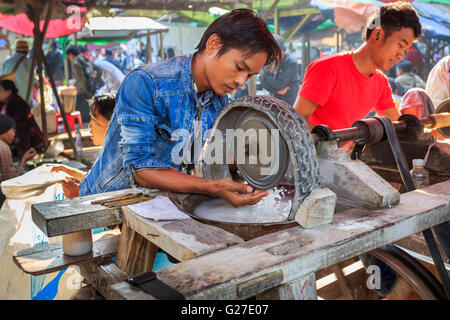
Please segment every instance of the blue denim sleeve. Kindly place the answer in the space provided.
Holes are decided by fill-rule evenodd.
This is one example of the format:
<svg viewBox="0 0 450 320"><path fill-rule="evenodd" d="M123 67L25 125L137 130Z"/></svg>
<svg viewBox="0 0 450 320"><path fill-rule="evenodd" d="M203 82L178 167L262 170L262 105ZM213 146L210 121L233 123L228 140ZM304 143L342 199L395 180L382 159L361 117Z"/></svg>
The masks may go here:
<svg viewBox="0 0 450 320"><path fill-rule="evenodd" d="M118 122L121 128L121 139L119 143L123 157L123 167L131 166L135 169L154 168L168 168L171 164L171 158L166 156L165 150L169 148L170 141L166 141L160 136L156 134L156 125L160 122L155 101L156 92L153 80L145 71L140 70L136 70L127 76L117 94L116 105L117 110Z"/></svg>

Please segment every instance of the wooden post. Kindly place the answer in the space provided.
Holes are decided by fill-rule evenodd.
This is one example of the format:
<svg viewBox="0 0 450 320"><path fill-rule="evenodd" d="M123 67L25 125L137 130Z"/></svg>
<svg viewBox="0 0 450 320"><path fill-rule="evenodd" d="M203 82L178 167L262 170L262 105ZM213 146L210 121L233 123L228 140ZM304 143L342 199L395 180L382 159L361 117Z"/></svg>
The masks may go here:
<svg viewBox="0 0 450 320"><path fill-rule="evenodd" d="M163 33L161 32L159 33L160 37L160 50L161 62L164 62L165 61L165 57L163 43Z"/></svg>
<svg viewBox="0 0 450 320"><path fill-rule="evenodd" d="M146 39L146 62L147 64L152 63L151 50L151 45L150 30L147 30Z"/></svg>
<svg viewBox="0 0 450 320"><path fill-rule="evenodd" d="M116 265L123 271L130 275L134 275L148 271L152 271L158 249L159 248L129 227L124 219L122 226L116 260Z"/></svg>
<svg viewBox="0 0 450 320"><path fill-rule="evenodd" d="M36 7L33 11L34 17L34 38L35 40L33 56L35 56L35 60L37 63L40 94L40 106L42 126L43 135L45 147L49 146L48 145L48 137L45 107L44 94L44 86L42 64L40 58L39 50L41 50L42 44L42 35L39 28L39 19L40 13Z"/></svg>
<svg viewBox="0 0 450 320"><path fill-rule="evenodd" d="M290 283L281 285L256 295L257 300L317 300L317 293L316 286L315 273L314 272L307 275L302 278Z"/></svg>
<svg viewBox="0 0 450 320"><path fill-rule="evenodd" d="M275 16L278 24L278 10L276 8L276 7L280 1L281 0L276 0L271 6L263 15L261 18L264 20L266 20L271 16L273 15L274 17L274 25L275 23ZM238 2L236 0L234 9L238 8L237 6ZM279 29L274 31L278 34ZM274 10L276 10L277 10L275 15L274 13Z"/></svg>

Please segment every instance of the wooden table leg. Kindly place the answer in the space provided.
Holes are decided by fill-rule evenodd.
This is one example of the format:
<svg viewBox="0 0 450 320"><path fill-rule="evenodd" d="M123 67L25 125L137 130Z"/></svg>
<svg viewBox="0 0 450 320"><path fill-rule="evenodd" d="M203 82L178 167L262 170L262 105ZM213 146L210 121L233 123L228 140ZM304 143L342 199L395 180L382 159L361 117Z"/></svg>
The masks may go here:
<svg viewBox="0 0 450 320"><path fill-rule="evenodd" d="M128 226L124 219L122 226L117 255L115 263L122 270L131 276L148 271L152 271L158 247L142 236L130 228Z"/></svg>
<svg viewBox="0 0 450 320"><path fill-rule="evenodd" d="M312 273L304 277L293 282L275 287L257 295L256 298L259 300L317 300L317 294L315 277L315 273Z"/></svg>

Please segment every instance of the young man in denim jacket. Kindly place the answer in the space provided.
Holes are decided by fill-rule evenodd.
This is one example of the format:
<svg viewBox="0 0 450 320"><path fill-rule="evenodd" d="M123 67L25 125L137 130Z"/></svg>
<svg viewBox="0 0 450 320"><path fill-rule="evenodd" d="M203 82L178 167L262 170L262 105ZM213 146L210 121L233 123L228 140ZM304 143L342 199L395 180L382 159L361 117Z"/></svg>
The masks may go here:
<svg viewBox="0 0 450 320"><path fill-rule="evenodd" d="M245 84L248 78L258 73L263 66L279 61L281 57L280 49L264 22L253 11L245 9L236 9L214 21L205 32L193 56L175 57L162 64L145 65L134 70L128 74L116 96L116 107L110 123L102 150L92 168L80 184L80 196L129 188L133 182L145 187L184 193L195 193L206 194L222 198L237 207L256 203L266 195L268 191L254 190L249 186L228 179L212 180L189 175L192 164L186 166L178 161L186 155L174 151L174 147L180 145L178 132L182 131L192 133L195 123L201 123L201 145L206 140L205 132L213 126L218 114L227 102L226 94ZM185 141L188 137L182 135L181 142Z"/></svg>

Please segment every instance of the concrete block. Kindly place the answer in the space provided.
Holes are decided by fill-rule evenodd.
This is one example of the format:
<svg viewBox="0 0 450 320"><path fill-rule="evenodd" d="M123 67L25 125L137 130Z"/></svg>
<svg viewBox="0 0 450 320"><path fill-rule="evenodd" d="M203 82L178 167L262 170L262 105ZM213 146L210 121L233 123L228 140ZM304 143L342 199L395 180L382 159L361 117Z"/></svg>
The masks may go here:
<svg viewBox="0 0 450 320"><path fill-rule="evenodd" d="M367 205L371 207L381 208L385 208L398 203L400 200L400 193L364 163L358 160L354 161L337 161L333 160L319 159L320 184L322 188L329 188L339 196L343 198L355 201L363 206Z"/></svg>
<svg viewBox="0 0 450 320"><path fill-rule="evenodd" d="M321 225L330 223L332 221L336 205L337 197L334 192L327 188L321 189L316 189L312 191L307 198L303 201L298 210L296 214L295 219L302 227L306 228L310 228Z"/></svg>

